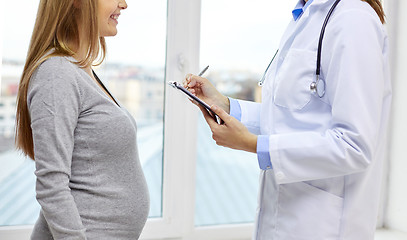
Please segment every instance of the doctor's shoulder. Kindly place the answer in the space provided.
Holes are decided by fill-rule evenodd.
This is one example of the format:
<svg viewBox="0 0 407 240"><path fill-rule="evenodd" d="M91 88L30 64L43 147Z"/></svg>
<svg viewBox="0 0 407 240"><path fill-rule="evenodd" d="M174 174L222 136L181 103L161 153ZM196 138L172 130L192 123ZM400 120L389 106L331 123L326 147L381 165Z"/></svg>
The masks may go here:
<svg viewBox="0 0 407 240"><path fill-rule="evenodd" d="M375 40L380 42L380 45L383 45L383 42L387 35L386 31L383 24L384 22L384 14L378 10L376 10L367 2L363 0L342 0L338 6L338 10L334 13L330 22L330 29L327 28L327 32L331 32L337 39L337 41L342 41L342 44L351 44L356 39L362 40L368 43ZM373 2L377 0L369 0Z"/></svg>
<svg viewBox="0 0 407 240"><path fill-rule="evenodd" d="M332 18L332 22L349 21L356 22L361 21L365 21L368 19L373 23L382 26L385 22L385 16L383 8L381 4L380 0L342 0L338 5L338 9Z"/></svg>

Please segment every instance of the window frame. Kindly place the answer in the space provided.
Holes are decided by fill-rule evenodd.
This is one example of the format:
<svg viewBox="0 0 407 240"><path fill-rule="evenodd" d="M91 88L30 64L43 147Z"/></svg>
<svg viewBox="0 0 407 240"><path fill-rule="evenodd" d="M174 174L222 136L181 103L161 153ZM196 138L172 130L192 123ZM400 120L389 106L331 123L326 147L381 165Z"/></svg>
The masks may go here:
<svg viewBox="0 0 407 240"><path fill-rule="evenodd" d="M166 239L170 238L183 239L249 239L253 229L253 224L239 224L204 227L194 227L195 195L196 141L190 141L197 138L197 121L199 113L195 106L185 100L185 96L174 90L167 84L165 84L164 123L164 135L162 207L162 218L149 218L139 239ZM181 81L187 73L199 71L200 31L201 0L168 0L167 7L167 32L165 82L172 80ZM29 239L34 225L23 225L21 226L8 226L0 227L0 233L3 240Z"/></svg>
<svg viewBox="0 0 407 240"><path fill-rule="evenodd" d="M163 217L158 219L148 219L140 239L159 239L168 238L205 240L212 239L250 239L253 229L253 224L243 224L223 225L204 227L198 227L194 225L196 169L196 141L191 141L197 139L198 109L187 101L183 95L166 84L165 99L164 150L163 203ZM166 75L165 82L174 80L181 81L187 73L199 72L200 30L201 0L168 0Z"/></svg>
<svg viewBox="0 0 407 240"><path fill-rule="evenodd" d="M196 161L196 141L190 141L197 138L197 121L199 112L193 105L185 101L185 97L165 84L164 129L163 178L162 201L162 218L149 218L141 235L141 239L186 239L203 240L250 239L254 229L254 223L223 225L200 227L194 226ZM167 32L165 82L172 80L182 80L187 73L199 71L199 59L201 0L168 0L167 7ZM33 226L28 224L21 226L10 226L0 227L0 234L3 240L29 239ZM384 227L386 197L387 181L382 187L382 208L379 215L378 228ZM392 4L390 7L387 0L383 2L386 9L392 11ZM3 20L0 25L0 33L2 29ZM391 22L387 28L394 27ZM0 47L0 57L3 51ZM385 177L389 174L385 171ZM0 42L2 46L2 37ZM0 63L0 72L2 67Z"/></svg>

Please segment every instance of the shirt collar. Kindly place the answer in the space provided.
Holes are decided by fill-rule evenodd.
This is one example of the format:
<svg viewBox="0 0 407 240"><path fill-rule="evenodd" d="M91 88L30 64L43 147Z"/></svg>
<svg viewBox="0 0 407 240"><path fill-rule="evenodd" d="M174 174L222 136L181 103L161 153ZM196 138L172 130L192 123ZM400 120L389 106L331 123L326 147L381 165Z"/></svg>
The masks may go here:
<svg viewBox="0 0 407 240"><path fill-rule="evenodd" d="M299 19L301 16L304 11L305 13L306 8L314 1L312 0L308 0L305 4L305 1L303 0L299 0L297 4L292 12L293 17L295 21Z"/></svg>

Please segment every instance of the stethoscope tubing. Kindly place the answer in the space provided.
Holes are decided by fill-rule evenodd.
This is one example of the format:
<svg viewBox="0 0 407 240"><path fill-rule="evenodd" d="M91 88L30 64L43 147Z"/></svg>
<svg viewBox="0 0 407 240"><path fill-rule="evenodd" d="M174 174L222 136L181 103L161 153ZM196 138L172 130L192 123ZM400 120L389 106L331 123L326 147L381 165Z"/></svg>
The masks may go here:
<svg viewBox="0 0 407 240"><path fill-rule="evenodd" d="M341 0L336 0L335 2L328 12L323 24L320 35L318 44L317 57L316 75L320 75L321 56L323 39L326 27L329 20L334 10L338 4Z"/></svg>
<svg viewBox="0 0 407 240"><path fill-rule="evenodd" d="M321 66L321 61L322 45L326 27L331 16L334 10L341 0L336 0L332 6L331 7L326 16L323 24L321 30L318 43L317 55L316 70L316 77L314 81L310 84L310 90L316 94L321 98L324 96L325 92L325 82L324 80L320 78ZM257 85L262 86L265 80L266 74L269 68L277 54L279 50L277 50L272 59L267 67L265 72ZM318 85L322 82L323 89L318 90Z"/></svg>

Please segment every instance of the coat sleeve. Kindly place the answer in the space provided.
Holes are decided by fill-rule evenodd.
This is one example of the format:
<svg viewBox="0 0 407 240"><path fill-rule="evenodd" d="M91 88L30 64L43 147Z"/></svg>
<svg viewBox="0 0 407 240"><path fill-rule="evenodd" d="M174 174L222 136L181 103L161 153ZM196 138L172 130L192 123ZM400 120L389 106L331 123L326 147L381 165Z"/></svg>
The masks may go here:
<svg viewBox="0 0 407 240"><path fill-rule="evenodd" d="M387 68L387 38L382 26L377 17L367 11L353 10L348 10L337 15L331 19L324 38L322 70L327 83L326 92L331 109L332 118L327 130L323 133L305 130L289 133L271 135L269 140L270 152L273 168L276 173L276 181L280 184L342 176L366 170L375 158L376 149L379 142L383 140L384 124L389 112L391 93Z"/></svg>
<svg viewBox="0 0 407 240"><path fill-rule="evenodd" d="M41 208L43 214L54 239L86 239L85 232L85 228L82 223L80 215L69 186L71 173L72 156L74 145L74 133L80 111L80 92L75 77L67 73L68 63L60 59L56 60L51 58L41 65L31 79L30 87L28 92L27 101L30 114L34 145L34 152L36 167L36 196Z"/></svg>
<svg viewBox="0 0 407 240"><path fill-rule="evenodd" d="M249 131L255 134L260 134L260 114L261 104L256 102L240 100L237 101L239 102L241 109L241 117L240 121L247 127Z"/></svg>

